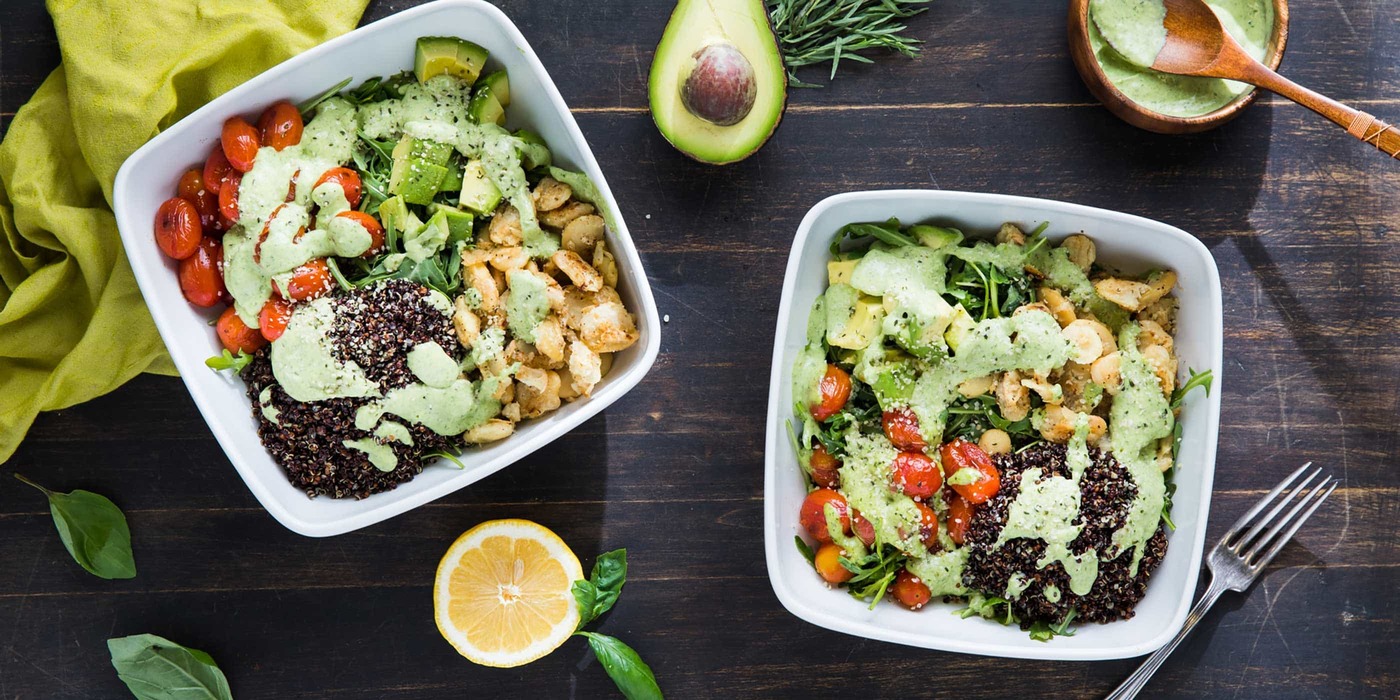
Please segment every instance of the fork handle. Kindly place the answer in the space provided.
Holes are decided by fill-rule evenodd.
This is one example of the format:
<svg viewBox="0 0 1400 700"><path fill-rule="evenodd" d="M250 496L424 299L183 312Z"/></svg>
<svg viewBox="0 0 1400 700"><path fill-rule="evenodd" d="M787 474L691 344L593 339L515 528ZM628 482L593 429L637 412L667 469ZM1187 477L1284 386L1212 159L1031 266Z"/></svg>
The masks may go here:
<svg viewBox="0 0 1400 700"><path fill-rule="evenodd" d="M1128 700L1135 698L1151 677L1174 650L1187 636L1226 589L1224 585L1216 578L1212 576L1212 581L1202 597L1189 613L1182 628L1168 643L1148 657L1146 661L1116 689L1107 696L1105 700Z"/></svg>

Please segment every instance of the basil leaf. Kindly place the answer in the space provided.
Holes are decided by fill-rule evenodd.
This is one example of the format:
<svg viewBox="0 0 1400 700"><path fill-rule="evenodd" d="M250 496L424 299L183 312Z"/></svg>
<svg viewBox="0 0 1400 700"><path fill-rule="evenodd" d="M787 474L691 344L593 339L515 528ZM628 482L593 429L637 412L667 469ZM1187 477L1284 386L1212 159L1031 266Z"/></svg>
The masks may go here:
<svg viewBox="0 0 1400 700"><path fill-rule="evenodd" d="M802 555L810 564L815 565L815 553L812 547L805 542L801 536L794 536L796 547Z"/></svg>
<svg viewBox="0 0 1400 700"><path fill-rule="evenodd" d="M576 582L572 589L575 599L579 606L581 618L578 630L608 611L618 599L626 579L627 564L625 548L601 554L596 560L589 580Z"/></svg>
<svg viewBox="0 0 1400 700"><path fill-rule="evenodd" d="M663 696L652 671L633 649L614 637L590 632L577 632L587 638L590 646L598 660L618 688L628 700L662 700Z"/></svg>
<svg viewBox="0 0 1400 700"><path fill-rule="evenodd" d="M597 586L593 582L586 580L575 581L571 589L580 613L580 620L575 631L580 630L596 618L593 612L599 593Z"/></svg>
<svg viewBox="0 0 1400 700"><path fill-rule="evenodd" d="M101 495L83 490L66 493L52 491L16 473L17 479L43 492L48 498L52 516L64 546L77 563L92 574L105 579L129 579L135 577L136 570L132 553L129 528L122 512L113 502Z"/></svg>
<svg viewBox="0 0 1400 700"><path fill-rule="evenodd" d="M111 661L120 678L138 700L232 700L232 695L227 679L207 653L186 647L156 635L143 634L107 640Z"/></svg>

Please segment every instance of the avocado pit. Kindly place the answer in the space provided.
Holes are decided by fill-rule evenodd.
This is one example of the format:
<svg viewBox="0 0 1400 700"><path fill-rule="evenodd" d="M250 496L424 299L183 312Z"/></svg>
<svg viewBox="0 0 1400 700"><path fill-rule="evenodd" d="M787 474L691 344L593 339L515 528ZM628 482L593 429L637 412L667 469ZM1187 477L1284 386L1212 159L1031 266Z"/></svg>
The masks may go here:
<svg viewBox="0 0 1400 700"><path fill-rule="evenodd" d="M707 45L693 54L694 63L681 85L681 100L688 111L696 117L720 126L731 126L743 120L753 108L757 94L757 84L753 64L732 44L726 42Z"/></svg>

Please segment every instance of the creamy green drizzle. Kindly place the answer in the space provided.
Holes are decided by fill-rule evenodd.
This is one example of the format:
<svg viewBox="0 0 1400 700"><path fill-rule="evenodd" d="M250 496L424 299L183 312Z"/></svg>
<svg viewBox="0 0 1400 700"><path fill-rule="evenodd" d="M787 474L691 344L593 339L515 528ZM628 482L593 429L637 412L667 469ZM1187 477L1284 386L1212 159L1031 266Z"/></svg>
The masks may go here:
<svg viewBox="0 0 1400 700"><path fill-rule="evenodd" d="M512 270L507 273L507 284L509 292L505 302L505 308L508 326L514 336L528 343L536 343L538 326L549 315L550 307L546 294L547 284L541 276L526 270Z"/></svg>
<svg viewBox="0 0 1400 700"><path fill-rule="evenodd" d="M283 334L271 347L271 361L274 375L281 386L293 400L305 403L332 398L353 398L379 396L379 386L369 380L356 362L343 362L335 357L329 334L334 324L335 314L334 303L332 297L322 297L298 306L293 313Z"/></svg>
<svg viewBox="0 0 1400 700"><path fill-rule="evenodd" d="M1138 325L1132 323L1119 334L1121 388L1110 409L1110 436L1113 454L1127 469L1137 489L1124 524L1113 533L1112 542L1116 556L1130 548L1135 549L1129 572L1135 576L1148 541L1158 529L1165 495L1164 478L1155 461L1157 441L1173 435L1174 419L1170 406L1152 369L1137 348Z"/></svg>
<svg viewBox="0 0 1400 700"><path fill-rule="evenodd" d="M425 385L436 388L446 388L462 375L457 361L435 342L427 342L415 346L407 355L407 364L411 372Z"/></svg>
<svg viewBox="0 0 1400 700"><path fill-rule="evenodd" d="M269 385L263 388L259 395L258 400L260 411L263 417L271 423L275 425L280 425L279 419L280 411L276 407L272 405L272 386Z"/></svg>

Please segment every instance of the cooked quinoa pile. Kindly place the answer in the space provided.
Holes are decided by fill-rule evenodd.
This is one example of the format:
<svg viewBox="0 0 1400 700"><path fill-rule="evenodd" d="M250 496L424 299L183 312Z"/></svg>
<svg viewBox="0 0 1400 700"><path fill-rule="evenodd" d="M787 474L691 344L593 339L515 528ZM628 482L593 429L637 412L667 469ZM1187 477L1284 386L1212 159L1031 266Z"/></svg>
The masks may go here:
<svg viewBox="0 0 1400 700"><path fill-rule="evenodd" d="M268 348L263 348L242 373L263 443L294 485L312 495L361 498L396 487L422 471L422 455L447 450L456 452L461 444L415 423L406 423L414 444L390 443L398 461L398 467L386 473L373 466L364 452L344 446L344 441L365 438L371 434L355 427L355 412L370 401L364 398L339 398L306 403L294 401L279 386L273 374ZM340 362L354 362L384 391L408 385L416 381L407 364L407 353L420 343L435 342L457 360L464 355L449 317L427 303L428 288L405 280L390 280L335 296L335 325L329 334ZM259 400L265 387L272 387L266 405Z"/></svg>
<svg viewBox="0 0 1400 700"><path fill-rule="evenodd" d="M1126 468L1108 453L1095 448L1089 448L1091 463L1080 480L1081 508L1076 524L1084 527L1069 549L1075 555L1094 549L1100 556L1098 576L1089 592L1081 597L1070 591L1070 578L1058 561L1041 568L1036 565L1047 549L1043 540L1018 538L994 548L1008 515L1008 509L1019 493L1022 472L1038 467L1047 475L1070 477L1065 444L1040 443L1019 454L998 455L993 459L1001 475L1001 490L975 512L965 540L970 550L963 581L970 588L986 591L1005 590L1012 575L1018 572L1030 581L1019 597L1011 601L1012 609L1025 627L1036 621L1058 623L1074 608L1077 621L1107 622L1132 617L1135 606L1145 593L1148 578L1159 564L1166 551L1166 531L1161 525L1149 540L1135 577L1129 574L1132 549L1109 560L1113 532L1124 524L1131 502L1137 491ZM1059 589L1058 601L1046 597L1047 585Z"/></svg>

